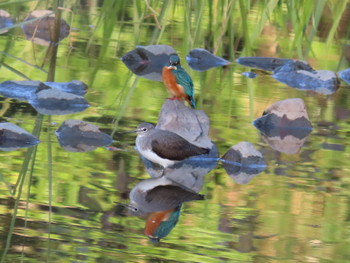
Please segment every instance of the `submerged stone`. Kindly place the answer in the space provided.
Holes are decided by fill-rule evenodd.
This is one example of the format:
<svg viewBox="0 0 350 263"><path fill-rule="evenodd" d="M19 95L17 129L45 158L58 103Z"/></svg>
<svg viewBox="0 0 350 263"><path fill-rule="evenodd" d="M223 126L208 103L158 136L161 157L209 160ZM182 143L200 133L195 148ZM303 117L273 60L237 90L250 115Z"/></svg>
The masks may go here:
<svg viewBox="0 0 350 263"><path fill-rule="evenodd" d="M193 49L187 54L186 59L189 65L193 70L200 71L205 71L214 67L224 66L227 65L231 64L231 62L220 57L214 55L205 49L201 48L195 48L197 49Z"/></svg>
<svg viewBox="0 0 350 263"><path fill-rule="evenodd" d="M256 77L258 75L256 73L252 72L242 72L242 75L252 79Z"/></svg>
<svg viewBox="0 0 350 263"><path fill-rule="evenodd" d="M23 129L16 125L11 123L6 122L4 123L0 123L0 150L6 151L10 151L15 150L21 148L25 148L34 146L39 143L39 140L34 136Z"/></svg>
<svg viewBox="0 0 350 263"><path fill-rule="evenodd" d="M55 28L55 16L52 11L48 10L35 10L28 15L24 22L29 21L33 19L43 17L43 18L32 22L23 24L22 26L22 30L26 37L26 39L31 41L37 44L45 46L49 46L53 41L53 36ZM64 19L60 19L60 30L58 39L60 41L68 36L70 32L70 27Z"/></svg>
<svg viewBox="0 0 350 263"><path fill-rule="evenodd" d="M97 126L87 122L78 120L66 120L55 132L61 147L68 151L73 152L83 152L95 150L96 148L109 145L114 141L108 134L101 132Z"/></svg>
<svg viewBox="0 0 350 263"><path fill-rule="evenodd" d="M248 142L241 142L233 146L222 156L221 160L224 168L231 178L235 180L239 184L247 184L250 180L261 172L267 167L260 152L256 150L252 144Z"/></svg>

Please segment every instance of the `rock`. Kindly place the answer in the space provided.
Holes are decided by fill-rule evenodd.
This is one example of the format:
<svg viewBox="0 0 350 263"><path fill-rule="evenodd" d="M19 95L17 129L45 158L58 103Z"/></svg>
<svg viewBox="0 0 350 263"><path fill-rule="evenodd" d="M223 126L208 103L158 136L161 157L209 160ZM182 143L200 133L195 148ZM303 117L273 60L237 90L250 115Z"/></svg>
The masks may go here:
<svg viewBox="0 0 350 263"><path fill-rule="evenodd" d="M158 122L156 127L160 129L167 130L174 132L181 136L190 142L200 147L208 148L212 148L214 144L208 136L210 123L209 119L203 111L199 110L194 110L187 107L179 100L171 100L167 99L163 105L159 115Z"/></svg>
<svg viewBox="0 0 350 263"><path fill-rule="evenodd" d="M244 66L252 67L253 68L257 68L268 71L277 71L283 66L289 63L289 64L293 64L295 67L294 71L295 70L305 70L310 71L314 70L312 68L306 61L289 59L280 58L266 57L241 57L236 60L236 62Z"/></svg>
<svg viewBox="0 0 350 263"><path fill-rule="evenodd" d="M224 168L231 178L235 180L238 184L247 184L250 180L261 172L267 167L260 152L256 150L252 144L248 142L241 142L233 146L224 154L221 160L223 164Z"/></svg>
<svg viewBox="0 0 350 263"><path fill-rule="evenodd" d="M227 65L231 64L231 62L224 59L220 57L214 55L208 51L202 48L195 48L197 49L193 49L187 54L186 59L190 67L194 70L201 71L205 71L214 67L224 66Z"/></svg>
<svg viewBox="0 0 350 263"><path fill-rule="evenodd" d="M294 154L298 152L304 143L307 136L312 130L312 126L309 119L303 99L294 98L276 102L264 111L263 116L257 119L253 122L254 126L261 132L265 141L275 150L289 154Z"/></svg>
<svg viewBox="0 0 350 263"><path fill-rule="evenodd" d="M96 148L109 145L114 141L108 134L101 132L97 126L87 122L78 120L66 120L55 132L61 147L68 151L73 152L83 152L95 150Z"/></svg>
<svg viewBox="0 0 350 263"><path fill-rule="evenodd" d="M39 143L39 140L34 136L23 129L16 125L11 123L6 122L4 123L0 123L0 150L6 151L10 151L15 150L20 148L24 148L31 147Z"/></svg>
<svg viewBox="0 0 350 263"><path fill-rule="evenodd" d="M40 90L47 89L51 87L56 89L62 91L70 93L81 96L85 94L86 92L87 85L82 82L77 80L73 80L69 82L45 82L43 83L39 81L13 81L11 80L0 83L0 95L9 98L13 98L15 99L28 101L33 97L35 97L35 93Z"/></svg>
<svg viewBox="0 0 350 263"><path fill-rule="evenodd" d="M3 34L9 31L5 28L13 26L13 21L10 15L7 11L3 10L0 9L0 34Z"/></svg>
<svg viewBox="0 0 350 263"><path fill-rule="evenodd" d="M49 46L52 41L53 41L52 37L55 26L55 16L51 10L36 10L31 12L24 21L29 21L35 18L38 18L47 15L49 15L41 19L28 23L22 25L22 30L28 40L32 41L37 44L45 46ZM70 32L70 27L65 20L61 19L60 22L60 26L59 41L60 41L68 36Z"/></svg>
<svg viewBox="0 0 350 263"><path fill-rule="evenodd" d="M337 90L339 86L339 82L337 77L335 73L331 71L325 70L309 70L311 71L304 70L300 70L295 66L294 62L289 62L283 66L278 69L272 76L277 80L291 87L301 90L308 90L327 95L332 94Z"/></svg>
<svg viewBox="0 0 350 263"><path fill-rule="evenodd" d="M33 96L29 99L29 103L40 113L46 115L64 115L83 111L90 106L84 97L65 92L52 88L46 88L41 90L40 89L35 92L35 96Z"/></svg>

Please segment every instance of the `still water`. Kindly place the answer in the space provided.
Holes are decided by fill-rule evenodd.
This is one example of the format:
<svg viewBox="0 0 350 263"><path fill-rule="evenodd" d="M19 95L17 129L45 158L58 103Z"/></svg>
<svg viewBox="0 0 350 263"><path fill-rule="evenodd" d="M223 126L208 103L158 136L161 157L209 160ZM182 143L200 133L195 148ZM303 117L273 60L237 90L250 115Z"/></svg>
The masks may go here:
<svg viewBox="0 0 350 263"><path fill-rule="evenodd" d="M0 242L1 262L350 262L350 211L349 146L350 116L349 88L344 81L334 94L326 95L310 91L294 89L274 79L269 72L254 70L257 75L253 80L241 74L252 69L234 62L240 56L257 56L304 59L316 70L324 69L336 72L348 68L349 7L347 1L321 1L317 4L306 1L291 3L287 1L186 1L78 1L21 1L0 3L0 7L11 15L13 21L4 23L9 29L0 36L1 61L0 82L12 80L28 80L67 82L74 80L84 81L88 87L85 97L91 107L79 112L62 115L42 115L26 101L0 97L1 122L10 122L37 136L40 142L36 147L0 152ZM202 187L196 188L197 195L182 205L176 226L159 242L151 242L144 232L146 218L130 215L122 204L129 204L129 194L136 184L151 177L134 147L136 134L123 132L133 130L141 122L157 123L160 110L168 95L163 83L135 76L121 61L121 57L138 46L147 46L153 44L171 45L178 53L184 67L193 79L197 109L204 111L210 120L209 137L216 144L220 157L232 146L247 140L262 156L267 168L242 182L229 176L221 163L203 177ZM272 147L252 124L273 103L290 98L299 98L304 101L313 130L305 138L296 152L284 152ZM61 8L61 14L70 29L64 24L62 28L70 34L57 45L57 62L52 64L53 48L24 35L21 26L11 26L23 22L31 11L38 10L55 10L58 4ZM115 140L110 148L100 147L90 152L70 152L60 146L54 132L68 119L82 120L96 125ZM232 62L229 66L215 68L202 72L194 71L187 65L185 57L192 48L204 48Z"/></svg>

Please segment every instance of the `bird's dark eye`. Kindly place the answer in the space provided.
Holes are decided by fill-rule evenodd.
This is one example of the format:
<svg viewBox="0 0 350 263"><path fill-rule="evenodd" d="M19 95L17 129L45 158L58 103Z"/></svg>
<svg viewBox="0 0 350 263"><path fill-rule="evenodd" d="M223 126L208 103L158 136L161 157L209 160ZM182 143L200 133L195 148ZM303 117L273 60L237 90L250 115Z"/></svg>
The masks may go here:
<svg viewBox="0 0 350 263"><path fill-rule="evenodd" d="M142 131L145 131L143 132L147 131L147 128L143 128Z"/></svg>
<svg viewBox="0 0 350 263"><path fill-rule="evenodd" d="M134 212L138 212L138 208L134 207L133 210Z"/></svg>

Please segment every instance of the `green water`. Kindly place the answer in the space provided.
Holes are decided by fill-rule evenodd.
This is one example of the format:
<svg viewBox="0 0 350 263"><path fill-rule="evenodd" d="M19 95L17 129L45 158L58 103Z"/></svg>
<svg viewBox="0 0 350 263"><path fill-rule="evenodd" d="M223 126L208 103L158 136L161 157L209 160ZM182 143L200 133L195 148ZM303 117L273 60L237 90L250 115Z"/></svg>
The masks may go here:
<svg viewBox="0 0 350 263"><path fill-rule="evenodd" d="M234 62L239 56L267 56L305 59L316 69L327 69L335 72L349 67L346 50L349 36L349 9L346 1L113 1L85 1L0 1L0 8L8 11L17 23L21 23L30 11L54 8L57 4L63 7L62 16L72 28L69 36L61 42L58 48L55 76L56 81L82 80L89 85L86 98L92 106L81 113L58 116L39 116L29 104L15 100L0 98L0 120L14 123L39 136L41 143L35 148L0 153L0 242L2 262L350 262L350 199L349 154L350 111L349 88L343 83L334 95L324 95L293 89L260 72L255 80L246 78L240 73L251 70ZM119 59L137 45L166 44L176 49L194 82L197 106L207 114L211 122L210 136L223 155L232 145L248 140L263 156L268 168L245 185L236 184L220 165L205 176L205 183L201 193L205 195L205 200L184 204L178 224L159 244L152 244L143 233L145 223L144 219L128 216L116 209L115 202L128 203L128 194L135 184L149 177L138 154L134 149L135 134L121 135L117 132L134 129L141 121L156 122L160 108L168 95L162 83L135 77ZM289 155L272 150L251 123L272 103L288 98L302 98L305 102L313 129L298 153ZM115 145L124 151L112 151L102 148L86 153L72 153L61 149L53 132L67 119L79 119L93 123L109 134L114 132ZM0 50L49 71L48 47L37 45L25 39L20 28L16 27L0 37ZM47 81L48 74L15 58L1 54L0 81L24 79L20 72L32 80ZM232 65L203 72L192 71L184 61L189 50L196 47L205 48L233 62Z"/></svg>

